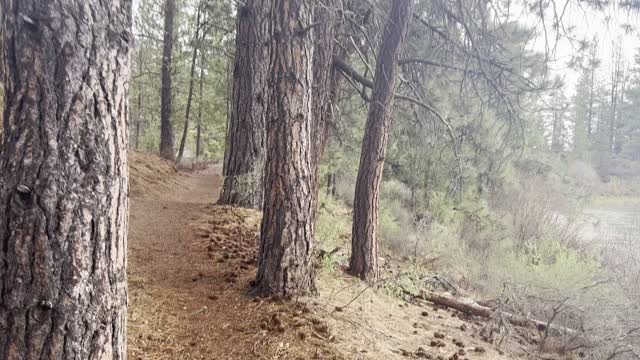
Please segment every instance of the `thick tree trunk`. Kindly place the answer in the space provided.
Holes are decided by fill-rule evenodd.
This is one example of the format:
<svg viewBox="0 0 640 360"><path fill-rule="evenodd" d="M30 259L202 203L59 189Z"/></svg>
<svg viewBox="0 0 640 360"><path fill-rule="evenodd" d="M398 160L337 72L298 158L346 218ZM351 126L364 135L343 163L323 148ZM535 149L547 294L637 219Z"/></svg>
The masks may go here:
<svg viewBox="0 0 640 360"><path fill-rule="evenodd" d="M274 90L270 97L266 121L267 139L267 153L265 179L265 197L261 230L261 241L256 285L254 293L264 295L276 294L288 296L303 294L316 290L312 262L314 235L314 220L312 208L312 170L313 154L312 133L313 129L312 98L313 74L312 70L313 48L311 23L313 18L309 0L274 0L271 7L271 32L269 73L269 87Z"/></svg>
<svg viewBox="0 0 640 360"><path fill-rule="evenodd" d="M190 72L189 85L185 116L184 126L176 163L177 162L179 163L182 159L188 133L190 113L194 90L196 63L198 54L200 39L199 40L200 32L200 9L198 7L196 19L196 30L194 38Z"/></svg>
<svg viewBox="0 0 640 360"><path fill-rule="evenodd" d="M4 146L0 158L0 359L126 359L126 312L127 300L126 261L128 209L127 127L132 13L131 1L86 0L82 1L49 0L2 0L4 51L5 86L6 90Z"/></svg>
<svg viewBox="0 0 640 360"><path fill-rule="evenodd" d="M174 19L176 8L176 0L166 0L164 12L164 28L163 51L162 65L161 86L161 126L160 155L167 160L175 160L174 139L172 120L173 105L172 102L172 60L173 38Z"/></svg>
<svg viewBox="0 0 640 360"><path fill-rule="evenodd" d="M399 71L398 62L401 46L405 38L413 7L412 0L397 0L393 2L390 16L384 31L382 44L378 56L372 96L362 145L361 156L355 191L352 236L352 251L349 270L352 275L368 280L373 280L378 276L377 262L377 255L378 245L377 238L379 207L379 192L383 170L391 118L390 115Z"/></svg>
<svg viewBox="0 0 640 360"><path fill-rule="evenodd" d="M238 9L235 59L233 75L233 96L227 134L223 172L225 178L219 202L223 204L230 204L253 208L261 208L263 201L263 194L265 150L265 128L266 102L269 96L266 85L268 66L268 34L269 4L271 0L249 0Z"/></svg>

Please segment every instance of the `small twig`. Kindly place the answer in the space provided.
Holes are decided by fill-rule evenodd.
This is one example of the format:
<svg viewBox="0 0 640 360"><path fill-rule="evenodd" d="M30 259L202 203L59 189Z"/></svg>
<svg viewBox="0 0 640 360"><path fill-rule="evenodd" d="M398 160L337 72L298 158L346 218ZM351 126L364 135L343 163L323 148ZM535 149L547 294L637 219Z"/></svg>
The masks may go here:
<svg viewBox="0 0 640 360"><path fill-rule="evenodd" d="M342 311L352 303L358 298L367 290L375 285L399 278L403 276L408 275L408 273L400 273L392 277L380 279L371 283L370 283L364 288L354 297L347 303L343 306L338 306L329 314L332 314L337 311Z"/></svg>

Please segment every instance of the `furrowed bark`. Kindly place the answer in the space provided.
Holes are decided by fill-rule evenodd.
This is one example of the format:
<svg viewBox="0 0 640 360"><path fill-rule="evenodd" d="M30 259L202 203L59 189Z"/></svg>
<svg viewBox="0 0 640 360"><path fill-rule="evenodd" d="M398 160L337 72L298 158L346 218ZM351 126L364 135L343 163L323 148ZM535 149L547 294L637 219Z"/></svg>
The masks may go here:
<svg viewBox="0 0 640 360"><path fill-rule="evenodd" d="M310 2L299 0L273 0L271 8L271 30L269 76L269 87L274 90L270 97L266 123L267 135L267 152L265 180L265 197L261 230L261 240L257 278L253 293L261 295L275 294L289 296L304 294L315 291L314 270L312 264L314 234L312 165L313 161L312 133L313 129L312 104L313 68L313 47L311 22L313 18Z"/></svg>
<svg viewBox="0 0 640 360"><path fill-rule="evenodd" d="M4 85L6 93L4 146L0 155L0 359L126 359L126 317L127 295L126 262L128 207L127 127L132 13L131 1L90 0L76 1L2 0Z"/></svg>
<svg viewBox="0 0 640 360"><path fill-rule="evenodd" d="M265 149L265 119L267 103L269 96L267 81L269 55L268 50L268 27L270 0L248 0L245 5L239 8L237 18L236 53L234 65L231 113L227 135L223 173L225 178L219 203L235 205L251 208L261 208L263 202Z"/></svg>
<svg viewBox="0 0 640 360"><path fill-rule="evenodd" d="M371 101L362 145L361 156L355 191L352 236L352 252L350 260L349 272L353 275L365 280L375 280L378 275L377 257L378 247L377 239L379 208L379 192L382 176L391 119L390 115L399 71L398 63L401 46L405 38L411 16L413 4L413 0L398 0L393 2L390 16L383 35L383 40L378 57Z"/></svg>

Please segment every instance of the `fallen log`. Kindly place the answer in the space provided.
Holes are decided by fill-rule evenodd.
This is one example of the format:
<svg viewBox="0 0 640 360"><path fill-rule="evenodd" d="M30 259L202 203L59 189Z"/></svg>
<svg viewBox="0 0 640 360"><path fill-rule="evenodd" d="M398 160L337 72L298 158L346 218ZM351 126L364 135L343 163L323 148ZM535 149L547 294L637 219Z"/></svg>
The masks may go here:
<svg viewBox="0 0 640 360"><path fill-rule="evenodd" d="M530 319L525 317L483 306L468 298L456 298L452 296L429 291L422 289L418 295L413 296L435 304L457 310L466 314L486 318L494 318L497 316L502 316L513 325L521 327L530 327L542 332L548 329L559 335L575 335L579 334L576 330L569 328L534 319Z"/></svg>

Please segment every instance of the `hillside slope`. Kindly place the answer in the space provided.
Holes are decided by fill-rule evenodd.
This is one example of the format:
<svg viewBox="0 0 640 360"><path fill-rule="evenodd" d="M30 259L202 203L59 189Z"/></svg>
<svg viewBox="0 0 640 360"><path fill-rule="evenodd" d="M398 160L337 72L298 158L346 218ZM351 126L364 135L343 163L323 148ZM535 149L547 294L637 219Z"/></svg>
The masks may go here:
<svg viewBox="0 0 640 360"><path fill-rule="evenodd" d="M255 276L259 235L260 213L252 210L214 205L221 183L216 166L193 172L179 172L169 164L151 155L133 154L131 158L131 206L129 248L129 289L130 293L128 350L131 359L400 359L415 358L438 359L509 359L519 357L511 344L500 349L490 343L498 337L485 335L492 325L449 310L403 300L394 296L383 286L370 286L344 274L341 268L318 261L318 296L290 300L250 298L247 293Z"/></svg>

